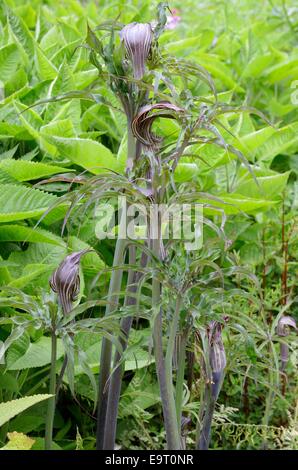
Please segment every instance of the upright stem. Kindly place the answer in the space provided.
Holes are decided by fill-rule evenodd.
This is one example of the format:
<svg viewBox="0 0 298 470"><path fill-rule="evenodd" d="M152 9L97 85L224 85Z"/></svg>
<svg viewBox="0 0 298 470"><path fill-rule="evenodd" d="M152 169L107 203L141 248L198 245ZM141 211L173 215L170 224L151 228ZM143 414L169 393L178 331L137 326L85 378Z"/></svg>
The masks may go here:
<svg viewBox="0 0 298 470"><path fill-rule="evenodd" d="M170 334L171 340L168 356L165 361L163 352L162 337L162 310L160 309L155 319L153 329L153 333L154 349L156 368L158 379L162 404L164 421L167 441L167 450L180 450L181 446L180 435L177 420L174 396L174 391L172 375L167 376L167 373L172 370L172 355L171 358L171 364L169 367L169 355L172 350L172 342L173 332ZM152 283L152 305L157 307L160 303L161 297L161 285L158 279L154 277ZM153 250L156 256L160 256L160 238L153 240Z"/></svg>
<svg viewBox="0 0 298 470"><path fill-rule="evenodd" d="M211 428L216 402L222 385L223 377L223 371L219 372L213 372L212 377L212 384L208 383L205 388L204 402L204 416L202 426L198 434L197 447L198 450L208 450L210 442L211 434Z"/></svg>
<svg viewBox="0 0 298 470"><path fill-rule="evenodd" d="M182 404L183 394L184 376L185 372L186 354L186 335L183 333L181 340L178 360L178 364L176 384L176 397L175 395L176 403L176 412L179 429L181 429L182 417Z"/></svg>
<svg viewBox="0 0 298 470"><path fill-rule="evenodd" d="M175 310L174 315L171 321L170 326L170 332L167 347L165 361L165 365L167 385L168 389L171 390L171 396L174 400L173 372L173 356L175 345L175 340L178 328L182 299L180 294L178 294L176 302ZM181 419L179 423L177 412L177 400L174 404L176 410L177 426L180 431L181 428ZM183 381L182 386L183 388Z"/></svg>
<svg viewBox="0 0 298 470"><path fill-rule="evenodd" d="M124 369L124 364L116 365L121 361L122 355L120 352L116 351L114 358L114 367L116 367L113 373L109 389L109 393L106 417L106 430L105 432L103 450L113 450L115 444L117 425L117 420L122 378ZM124 337L119 338L120 343L124 352L127 346L128 338L132 323L134 317L130 316L125 318L121 322L121 330ZM137 287L134 283L136 273L129 269L128 278L128 295L126 298L125 305L133 305L135 302L135 298L129 296L129 294L135 292ZM129 252L129 263L130 265L135 263L135 247L130 247Z"/></svg>
<svg viewBox="0 0 298 470"><path fill-rule="evenodd" d="M96 446L97 450L101 450L104 448L104 444L106 429L106 421L109 391L108 380L111 372L112 350L112 343L108 339L103 338L102 342L100 362L99 382L98 403L97 426L97 441ZM113 313L118 303L118 292L120 291L122 279L123 271L115 269L112 273L109 287L108 300L105 315ZM126 170L128 174L131 171L136 153L136 142L131 130L131 120L127 119L127 133L128 137L127 148L127 157ZM127 242L127 240L118 237L117 239L113 263L114 268L124 263L124 254ZM123 227L126 232L126 214L122 214L120 231Z"/></svg>
<svg viewBox="0 0 298 470"><path fill-rule="evenodd" d="M51 337L51 360L50 377L49 394L54 395L48 399L48 404L46 417L45 440L45 450L51 450L52 446L53 428L55 411L56 397L55 399L56 387L56 370L57 348L57 338L55 332L55 327L53 326Z"/></svg>
<svg viewBox="0 0 298 470"><path fill-rule="evenodd" d="M200 433L199 434L199 439L197 443L197 450L208 450L210 441L211 433L211 427L212 421L215 405L215 401L211 395L211 385L207 384L205 389L204 402L205 409L203 421Z"/></svg>
<svg viewBox="0 0 298 470"><path fill-rule="evenodd" d="M105 428L107 407L109 387L107 385L110 373L112 354L112 343L108 339L103 338L102 342L100 362L99 385L98 399L99 401L98 405L97 426L97 450L102 450L104 443ZM113 313L118 302L119 293L121 286L123 271L116 269L112 271L108 296L108 302L105 314L106 316ZM113 263L113 268L123 264L125 247L126 247L126 240L119 238L117 240Z"/></svg>

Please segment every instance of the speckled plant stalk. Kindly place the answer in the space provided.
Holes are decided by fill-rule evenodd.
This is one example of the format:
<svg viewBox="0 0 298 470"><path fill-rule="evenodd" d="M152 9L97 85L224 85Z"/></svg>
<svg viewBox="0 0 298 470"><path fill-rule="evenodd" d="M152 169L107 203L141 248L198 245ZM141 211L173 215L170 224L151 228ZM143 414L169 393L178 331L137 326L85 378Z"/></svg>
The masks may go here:
<svg viewBox="0 0 298 470"><path fill-rule="evenodd" d="M107 419L108 405L110 386L108 382L111 370L112 354L112 342L103 337L100 360L99 382L98 401L97 426L96 446L97 450L103 450L107 445L109 449L114 447L114 441L116 422L115 410L109 409L109 413L113 414L113 429L108 426L110 432L105 443L107 428ZM113 313L117 307L123 274L123 270L113 269L111 276L108 295L108 303L106 309L105 316ZM136 142L131 132L131 121L128 119L127 168L128 173L131 169L136 156ZM113 262L113 267L121 266L124 262L127 239L117 238ZM116 398L120 390L122 374L120 368L113 380L113 396ZM120 222L120 232L126 229L126 214L122 214ZM131 320L127 319L125 323L125 329L128 335L131 324ZM131 278L130 272L127 278Z"/></svg>
<svg viewBox="0 0 298 470"><path fill-rule="evenodd" d="M212 384L206 384L203 404L201 405L205 408L203 422L199 434L198 432L197 450L208 450L210 442L211 436L211 428L215 407L218 396L221 388L223 376L223 371L212 374Z"/></svg>
<svg viewBox="0 0 298 470"><path fill-rule="evenodd" d="M105 427L108 398L109 388L107 384L110 375L112 355L112 342L103 337L102 343L100 361L99 388L98 397L97 432L97 450L102 450L104 445ZM109 315L114 312L118 303L119 293L121 286L123 271L115 269L112 272L109 288L108 297L108 303L106 309L105 315ZM119 266L123 264L126 245L126 240L119 238L117 240L114 256L113 267ZM122 217L122 223L124 218L126 217Z"/></svg>
<svg viewBox="0 0 298 470"><path fill-rule="evenodd" d="M201 410L202 408L201 419L203 415L202 423L198 421L197 434L197 442L196 446L197 450L208 450L211 437L211 427L216 403L222 386L226 364L226 356L222 338L222 331L223 325L216 321L211 321L206 328L206 338L208 338L208 346L204 348L205 350L204 366L206 377L206 381L204 393L201 402Z"/></svg>
<svg viewBox="0 0 298 470"><path fill-rule="evenodd" d="M113 450L114 448L116 435L118 410L120 395L122 378L124 370L124 364L119 364L123 355L117 350L114 357L114 365L115 369L110 380L109 393L107 406L106 421L107 425L105 431L104 441L103 450ZM136 277L136 273L129 269L127 285L127 290L128 290L124 305L127 306L135 304L135 298L130 296L130 294L135 293L137 287L135 283ZM121 322L121 330L124 337L118 338L124 352L126 349L130 330L132 325L133 317L130 316L125 318ZM130 247L129 252L129 264L131 265L135 263L135 247Z"/></svg>
<svg viewBox="0 0 298 470"><path fill-rule="evenodd" d="M153 332L154 351L157 374L162 404L164 421L166 433L167 447L168 450L177 450L181 449L181 444L179 428L177 420L172 373L172 359L180 309L180 299L175 312L175 317L172 322L170 336L166 356L164 358L162 338L162 310L160 306L154 321ZM152 306L159 306L161 302L161 285L159 280L153 276L152 285ZM152 241L152 252L160 259L161 253L160 254L161 241L160 234L161 228L158 220L158 228L157 226L158 237ZM155 229L152 233L156 233Z"/></svg>
<svg viewBox="0 0 298 470"><path fill-rule="evenodd" d="M54 395L48 399L46 418L45 437L45 450L51 450L52 448L53 432L53 428L55 412L56 396L55 398L56 388L56 371L57 349L57 338L55 328L55 324L52 325L51 340L51 360L50 377L49 394Z"/></svg>
<svg viewBox="0 0 298 470"><path fill-rule="evenodd" d="M182 418L182 409L183 391L184 379L186 360L186 352L187 336L185 332L182 332L179 350L177 369L176 386L175 392L176 412L179 429L181 428Z"/></svg>

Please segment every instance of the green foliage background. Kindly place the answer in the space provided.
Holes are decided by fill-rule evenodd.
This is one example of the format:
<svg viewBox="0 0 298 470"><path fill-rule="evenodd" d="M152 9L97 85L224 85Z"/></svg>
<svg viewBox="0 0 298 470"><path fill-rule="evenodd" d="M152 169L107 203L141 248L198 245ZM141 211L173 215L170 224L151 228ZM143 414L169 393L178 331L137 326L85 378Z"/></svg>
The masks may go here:
<svg viewBox="0 0 298 470"><path fill-rule="evenodd" d="M226 231L236 264L247 266L257 276L264 295L264 311L269 321L268 332L261 321L258 310L245 299L235 301L229 314L245 323L246 328L229 328L225 338L228 358L226 377L215 419L212 446L216 448L259 449L265 437L270 448L297 448L297 351L294 334L291 335L286 391L282 395L278 367L278 340L270 353L264 343L267 334L275 335L274 320L282 310L295 317L298 305L291 301L297 296L298 120L298 35L298 9L295 0L187 1L169 4L181 18L176 28L161 35L160 43L168 53L191 60L205 67L214 79L220 100L235 105L253 106L264 113L273 126L252 114L229 112L220 117L224 139L242 152L250 163L259 183L225 149L199 144L178 164L176 184L195 183L200 191L209 193L221 199L219 205L227 215ZM47 209L56 203L59 197L74 187L71 183L74 175L101 173L104 167L123 173L126 144L126 123L112 95L89 60L88 50L79 46L85 41L87 20L92 28L105 20L118 18L125 23L154 19L157 1L75 1L7 0L0 5L0 79L3 85L3 99L0 103L0 285L21 289L24 293L39 297L39 290L49 291L48 278L68 251L94 246L97 252L87 254L82 261L82 284L80 298L102 298L106 293L109 274L101 275L94 290L92 282L99 271L111 265L114 244L110 241L99 241L95 235L97 221L87 215L77 221L61 236L61 229L67 206L56 207L36 224ZM126 378L120 404L120 418L117 442L124 448L154 448L163 446L164 438L161 422L161 410L151 354L148 328L133 331L126 360ZM50 358L50 339L42 329L30 328L8 348L5 364L1 365L0 394L3 402L29 395L46 393ZM56 416L54 440L58 448L94 449L93 392L88 378L78 362L75 369L76 400L72 399L66 378ZM40 448L43 434L45 402L41 402L13 419L0 435L4 446L7 430L22 432L36 440L33 448ZM100 334L79 332L75 341L85 352L89 366L96 375L98 370ZM48 98L88 88L94 90L116 106L108 109L103 103L74 98L57 102L42 102ZM195 416L198 411L200 374L195 365L195 383L190 395L185 393L185 410ZM173 121L166 120L158 124L158 132L165 136L179 133ZM208 96L209 92L205 84L185 83L197 95ZM4 324L0 328L0 339L6 341L11 326ZM1 317L10 317L15 311L12 307L1 307ZM281 281L286 265L287 291ZM63 347L58 340L58 357L61 362ZM90 315L100 316L100 309L93 308ZM187 435L191 446L193 440L193 428ZM64 173L64 181L53 176Z"/></svg>

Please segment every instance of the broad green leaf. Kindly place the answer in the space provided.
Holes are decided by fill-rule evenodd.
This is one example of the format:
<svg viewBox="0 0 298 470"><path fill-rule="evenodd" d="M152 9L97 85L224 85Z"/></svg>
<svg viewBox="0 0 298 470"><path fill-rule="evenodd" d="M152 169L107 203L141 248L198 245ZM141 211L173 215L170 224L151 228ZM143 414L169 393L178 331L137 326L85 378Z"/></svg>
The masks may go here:
<svg viewBox="0 0 298 470"><path fill-rule="evenodd" d="M35 442L33 445L31 450L40 450L40 451L45 449L45 439L40 437L36 437L34 438ZM52 449L55 450L62 450L62 448L55 442L53 442L52 445Z"/></svg>
<svg viewBox="0 0 298 470"><path fill-rule="evenodd" d="M188 50L190 53L193 48L198 48L200 43L201 34L198 35L193 37L190 37L173 42L170 42L165 45L167 50L172 54L183 51L184 55Z"/></svg>
<svg viewBox="0 0 298 470"><path fill-rule="evenodd" d="M19 386L17 378L12 374L11 374L8 372L6 370L4 374L3 372L0 376L0 389L8 391L15 393L18 393L19 391Z"/></svg>
<svg viewBox="0 0 298 470"><path fill-rule="evenodd" d="M3 261L4 262L0 254L0 285L7 285L12 279L9 271L6 265L2 265Z"/></svg>
<svg viewBox="0 0 298 470"><path fill-rule="evenodd" d="M287 173L273 175L269 176L257 177L257 179L259 186L257 186L255 181L251 178L237 186L236 190L238 194L254 198L262 198L275 199L281 197L287 183L290 172L285 172Z"/></svg>
<svg viewBox="0 0 298 470"><path fill-rule="evenodd" d="M16 43L22 51L24 57L28 63L29 58L33 57L34 53L34 39L32 35L27 26L22 19L17 16L10 10L8 10L7 18L10 30L14 38Z"/></svg>
<svg viewBox="0 0 298 470"><path fill-rule="evenodd" d="M198 176L199 172L199 170L197 164L193 163L188 163L180 162L177 167L175 171L174 176L175 181L180 182L184 182L189 181L193 179Z"/></svg>
<svg viewBox="0 0 298 470"><path fill-rule="evenodd" d="M71 119L73 127L80 131L80 117L81 111L80 104L80 100L70 100L66 103L56 102L48 102L44 121L49 123L55 119L55 121L67 119ZM62 95L77 89L76 83L71 70L64 58L62 63L59 67L58 73L50 88L50 98ZM60 135L59 133L55 135Z"/></svg>
<svg viewBox="0 0 298 470"><path fill-rule="evenodd" d="M257 78L261 76L264 71L268 68L268 66L272 64L274 60L274 58L273 54L269 54L261 55L257 54L245 67L243 72L242 77L248 78L252 77Z"/></svg>
<svg viewBox="0 0 298 470"><path fill-rule="evenodd" d="M0 122L0 140L4 140L9 139L14 137L20 140L32 140L32 135L26 130L25 126L13 124L11 124L8 122Z"/></svg>
<svg viewBox="0 0 298 470"><path fill-rule="evenodd" d="M29 108L21 103L15 102L15 107L18 114L19 118L22 123L24 127L33 138L38 141L39 139L39 130L43 123L43 121L41 117L37 114L37 112L32 109L27 109Z"/></svg>
<svg viewBox="0 0 298 470"><path fill-rule="evenodd" d="M119 415L122 419L130 415L134 415L136 409L138 408L144 410L156 404L160 401L157 382L153 380L152 376L149 374L144 374L144 372L140 370L136 370L133 378L124 392L122 393L119 410Z"/></svg>
<svg viewBox="0 0 298 470"><path fill-rule="evenodd" d="M88 170L94 174L98 174L104 172L108 169L116 171L119 169L119 165L116 159L110 150L102 144L89 139L70 138L68 139L57 137L48 137L49 141L55 145L62 156L67 158L77 165Z"/></svg>
<svg viewBox="0 0 298 470"><path fill-rule="evenodd" d="M10 224L8 225L0 225L0 242L13 241L21 242L40 243L47 243L59 246L65 246L64 241L58 236L48 231L38 228L34 229L26 226Z"/></svg>
<svg viewBox="0 0 298 470"><path fill-rule="evenodd" d="M240 194L234 193L228 194L221 194L217 196L223 201L223 203L219 202L212 204L222 210L227 214L239 214L241 211L245 213L254 213L258 211L266 210L272 205L276 204L276 201L272 201L261 199L246 197ZM217 210L206 207L203 212L207 214L215 214ZM200 202L205 202L210 204L210 201L200 199Z"/></svg>
<svg viewBox="0 0 298 470"><path fill-rule="evenodd" d="M21 357L25 354L30 344L30 337L29 333L25 331L23 335L20 337L8 347L8 349L6 353L6 365L8 368Z"/></svg>
<svg viewBox="0 0 298 470"><path fill-rule="evenodd" d="M4 82L8 81L11 77L16 71L20 63L20 52L15 44L10 44L0 48L0 76L2 81Z"/></svg>
<svg viewBox="0 0 298 470"><path fill-rule="evenodd" d="M51 338L43 336L37 342L31 343L25 353L16 360L7 370L21 370L30 368L41 367L51 363ZM57 359L63 356L64 352L62 341L59 338L57 341Z"/></svg>
<svg viewBox="0 0 298 470"><path fill-rule="evenodd" d="M56 156L58 152L56 147L48 142L47 137L48 136L71 137L76 137L76 134L72 120L69 117L68 119L58 120L52 121L48 124L40 128L40 145L41 149L49 153L54 156Z"/></svg>
<svg viewBox="0 0 298 470"><path fill-rule="evenodd" d="M0 161L6 159L11 159L13 157L19 146L19 144L18 144L11 149L4 152L0 154Z"/></svg>
<svg viewBox="0 0 298 470"><path fill-rule="evenodd" d="M22 289L34 280L41 277L42 275L46 273L50 273L54 270L56 266L53 264L28 264L24 269L23 274L19 277L8 284L11 287Z"/></svg>
<svg viewBox="0 0 298 470"><path fill-rule="evenodd" d="M57 199L57 197L39 190L30 188L24 186L11 184L0 184L0 222L7 222L41 216L48 207L55 203Z"/></svg>
<svg viewBox="0 0 298 470"><path fill-rule="evenodd" d="M219 78L223 84L229 88L233 88L238 91L243 91L243 88L239 86L232 76L231 69L226 65L216 56L211 54L203 53L196 53L196 58L201 66L205 67L209 71L213 78Z"/></svg>
<svg viewBox="0 0 298 470"><path fill-rule="evenodd" d="M257 131L252 132L233 140L233 143L237 149L239 149L245 155L249 158L251 156L255 156L256 152L276 131L273 127L268 126Z"/></svg>
<svg viewBox="0 0 298 470"><path fill-rule="evenodd" d="M44 400L51 398L54 395L44 394L38 394L6 402L0 403L0 426L1 426L10 420L15 416L22 412L28 408Z"/></svg>
<svg viewBox="0 0 298 470"><path fill-rule="evenodd" d="M57 71L55 67L42 51L39 46L36 46L36 53L35 58L37 71L40 79L43 80L50 80L54 79L57 75Z"/></svg>
<svg viewBox="0 0 298 470"><path fill-rule="evenodd" d="M13 431L15 432L8 433L7 436L9 440L9 442L3 447L0 450L30 450L35 442L35 440L29 437L22 433L20 433Z"/></svg>
<svg viewBox="0 0 298 470"><path fill-rule="evenodd" d="M262 145L258 148L256 155L256 159L260 161L271 162L276 155L286 153L289 148L298 142L298 122L294 122L294 123L276 130L268 140Z"/></svg>
<svg viewBox="0 0 298 470"><path fill-rule="evenodd" d="M275 65L266 71L266 77L269 81L271 83L275 83L280 81L284 79L291 80L289 79L294 78L297 76L298 66L298 58L294 58L286 61L280 64Z"/></svg>
<svg viewBox="0 0 298 470"><path fill-rule="evenodd" d="M15 179L9 174L1 168L0 169L0 184L8 184L6 183L14 184L18 184L18 181Z"/></svg>
<svg viewBox="0 0 298 470"><path fill-rule="evenodd" d="M69 172L69 169L57 166L45 164L44 163L27 161L23 160L5 159L7 160L0 161L0 169L2 169L7 173L20 182L33 180L56 174L58 173Z"/></svg>

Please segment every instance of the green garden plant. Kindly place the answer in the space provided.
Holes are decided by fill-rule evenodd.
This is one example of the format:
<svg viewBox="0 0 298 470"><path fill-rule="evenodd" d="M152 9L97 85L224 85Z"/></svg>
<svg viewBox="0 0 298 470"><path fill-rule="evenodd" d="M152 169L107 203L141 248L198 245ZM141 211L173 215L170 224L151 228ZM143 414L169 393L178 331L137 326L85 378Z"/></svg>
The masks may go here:
<svg viewBox="0 0 298 470"><path fill-rule="evenodd" d="M33 438L32 448L128 449L295 448L297 334L297 114L294 83L297 73L297 14L292 1L242 1L236 6L208 1L197 7L189 0L182 5L150 2L103 2L100 11L93 0L56 2L6 0L0 10L0 354L0 402L49 393L53 396L3 423L0 430L1 446L16 432Z"/></svg>

